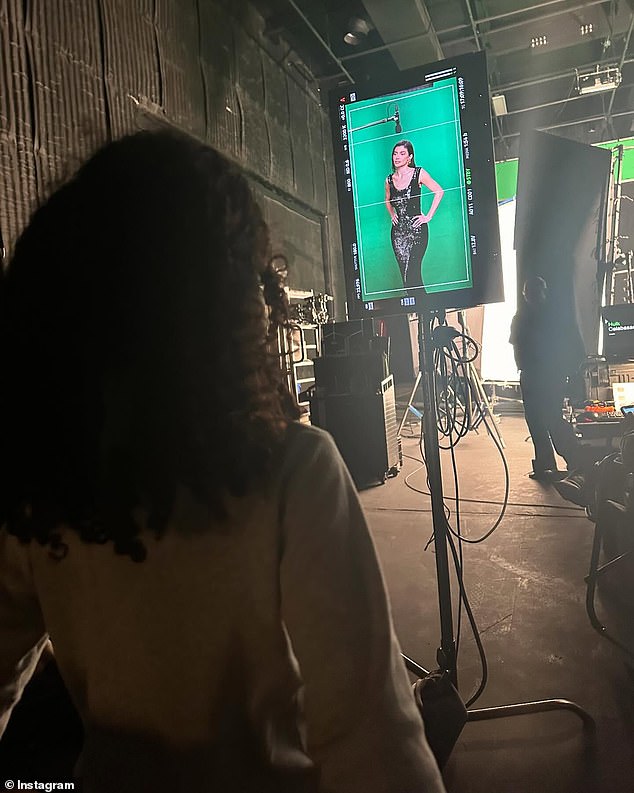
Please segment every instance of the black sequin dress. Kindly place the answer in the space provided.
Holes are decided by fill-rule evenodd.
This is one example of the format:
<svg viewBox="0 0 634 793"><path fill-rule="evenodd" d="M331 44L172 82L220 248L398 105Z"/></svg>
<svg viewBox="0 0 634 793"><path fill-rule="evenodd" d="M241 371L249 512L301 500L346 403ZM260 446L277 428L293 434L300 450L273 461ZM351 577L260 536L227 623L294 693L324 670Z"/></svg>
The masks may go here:
<svg viewBox="0 0 634 793"><path fill-rule="evenodd" d="M421 168L415 167L409 185L400 191L395 187L392 173L387 177L390 191L390 202L397 215L398 223L392 225L391 236L392 245L401 273L405 287L419 287L423 285L421 268L422 260L427 248L429 235L427 223L423 223L416 228L412 226L415 216L421 215L421 190L419 182Z"/></svg>

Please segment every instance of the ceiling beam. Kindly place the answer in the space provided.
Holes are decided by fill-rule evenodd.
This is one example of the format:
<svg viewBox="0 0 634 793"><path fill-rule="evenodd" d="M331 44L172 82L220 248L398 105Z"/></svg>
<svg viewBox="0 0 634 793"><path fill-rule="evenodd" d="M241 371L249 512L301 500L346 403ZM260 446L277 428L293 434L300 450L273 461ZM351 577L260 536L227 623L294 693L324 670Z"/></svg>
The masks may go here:
<svg viewBox="0 0 634 793"><path fill-rule="evenodd" d="M574 121L563 122L551 125L538 127L538 131L544 131L587 123L605 120L605 114L586 117L574 120ZM634 115L634 109L613 114L611 118L616 118L630 116ZM520 136L521 132L513 132L505 135L506 139ZM500 138L496 138L497 141Z"/></svg>
<svg viewBox="0 0 634 793"><path fill-rule="evenodd" d="M477 29L478 22L474 17L472 26L473 35L448 40L442 43L448 45L471 41L477 35L486 35L487 37L495 34L536 22L538 22L568 13L594 6L604 4L613 0L587 0L587 2L580 3L572 6L545 14L529 19L502 25L480 33ZM439 31L438 35L441 35L443 31Z"/></svg>
<svg viewBox="0 0 634 793"><path fill-rule="evenodd" d="M561 79L569 78L575 76L577 70L581 71L597 66L597 60L560 72L555 72L536 78L531 78L493 86L492 89L499 92L506 92L525 88ZM626 64L634 62L634 58L626 59L621 62L621 68Z"/></svg>
<svg viewBox="0 0 634 793"><path fill-rule="evenodd" d="M476 43L478 51L484 50L477 27L471 6L471 0L465 0L466 8L473 33ZM493 114L493 120L498 132L498 137L507 150L508 151L503 127L501 119L497 114Z"/></svg>
<svg viewBox="0 0 634 793"><path fill-rule="evenodd" d="M501 19L519 15L523 13L531 12L543 8L558 4L568 0L548 0L548 2L543 3L524 8L517 9L502 13L480 18L474 19L475 24L478 25ZM468 23L463 24L443 29L438 31L438 35L454 32L469 27Z"/></svg>
<svg viewBox="0 0 634 793"><path fill-rule="evenodd" d="M328 53L333 62L337 64L341 71L347 78L351 84L355 84L355 80L347 70L344 65L332 50L328 44L304 13L298 6L294 0L286 0L299 16L325 51Z"/></svg>
<svg viewBox="0 0 634 793"><path fill-rule="evenodd" d="M634 10L630 17L630 22L621 57L618 65L619 73L622 69L626 58L628 48L634 25ZM612 92L608 108L606 114L609 121L615 97L618 86L616 86Z"/></svg>
<svg viewBox="0 0 634 793"><path fill-rule="evenodd" d="M508 111L504 116L516 115L522 113L538 110L570 102L581 99L587 99L591 97L587 94L577 94L573 96L568 96L564 98L547 102L532 106L524 107ZM623 88L634 88L634 84L627 84L629 85L620 86ZM606 117L610 114L606 111Z"/></svg>
<svg viewBox="0 0 634 793"><path fill-rule="evenodd" d="M404 70L442 59L443 52L430 16L423 0L392 0L388 3L383 0L363 0L364 5L376 29L398 68Z"/></svg>

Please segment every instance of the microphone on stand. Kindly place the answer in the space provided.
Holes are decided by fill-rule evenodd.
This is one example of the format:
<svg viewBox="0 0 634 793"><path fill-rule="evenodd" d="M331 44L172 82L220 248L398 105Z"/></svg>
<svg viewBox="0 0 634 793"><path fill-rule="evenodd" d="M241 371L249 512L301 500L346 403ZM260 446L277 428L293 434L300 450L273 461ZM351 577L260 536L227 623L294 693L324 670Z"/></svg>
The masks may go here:
<svg viewBox="0 0 634 793"><path fill-rule="evenodd" d="M395 126L395 133L398 133L397 134L402 132L402 127L400 123L400 115L398 105L396 105L395 108L394 116Z"/></svg>

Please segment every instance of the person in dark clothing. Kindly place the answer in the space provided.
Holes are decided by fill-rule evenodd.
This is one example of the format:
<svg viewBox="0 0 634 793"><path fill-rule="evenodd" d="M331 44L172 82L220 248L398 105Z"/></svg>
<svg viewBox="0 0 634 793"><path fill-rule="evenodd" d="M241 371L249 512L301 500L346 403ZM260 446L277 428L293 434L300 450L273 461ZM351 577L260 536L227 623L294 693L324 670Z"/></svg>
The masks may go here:
<svg viewBox="0 0 634 793"><path fill-rule="evenodd" d="M531 478L546 480L559 478L555 452L565 459L569 471L581 467L580 446L571 424L562 417L562 405L567 386L567 379L575 373L585 353L580 334L574 323L566 322L559 311L550 303L548 287L544 279L538 276L532 276L524 282L523 301L512 321L510 342L513 346L516 364L520 372L520 382L526 420L535 451Z"/></svg>

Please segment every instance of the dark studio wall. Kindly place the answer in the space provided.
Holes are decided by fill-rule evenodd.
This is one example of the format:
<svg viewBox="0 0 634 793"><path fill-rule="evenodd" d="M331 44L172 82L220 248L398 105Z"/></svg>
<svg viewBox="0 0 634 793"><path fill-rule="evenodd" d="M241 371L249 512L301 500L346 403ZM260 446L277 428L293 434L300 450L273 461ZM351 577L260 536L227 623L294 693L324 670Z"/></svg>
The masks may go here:
<svg viewBox="0 0 634 793"><path fill-rule="evenodd" d="M247 2L218 0L0 0L0 229L8 249L26 223L35 204L105 140L153 124L156 117L209 142L243 167L258 195L271 228L275 251L288 256L290 287L335 294L337 315L342 319L344 291L329 123L318 90L286 43L265 38L263 20Z"/></svg>

